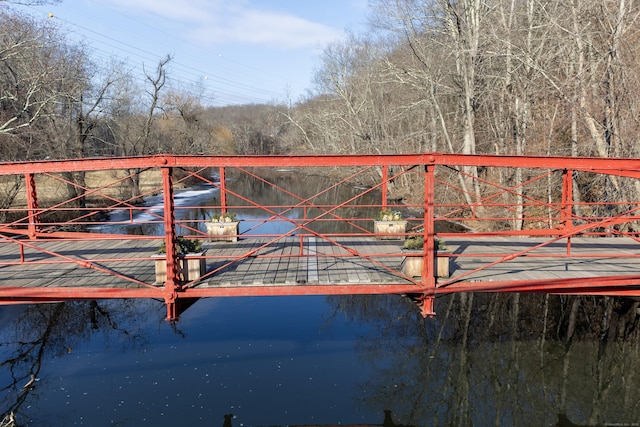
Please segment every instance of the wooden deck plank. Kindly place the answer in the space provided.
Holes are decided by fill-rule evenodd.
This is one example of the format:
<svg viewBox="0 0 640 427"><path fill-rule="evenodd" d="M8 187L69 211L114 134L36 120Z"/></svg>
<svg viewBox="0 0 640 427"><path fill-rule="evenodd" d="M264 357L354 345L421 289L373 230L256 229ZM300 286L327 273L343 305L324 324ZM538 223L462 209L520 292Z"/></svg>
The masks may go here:
<svg viewBox="0 0 640 427"><path fill-rule="evenodd" d="M230 269L224 273L229 276L227 282L232 286L241 285L249 272L249 268L253 260L250 256L249 258L239 259L235 259ZM239 245L237 250L232 250L232 255L235 257L241 257L253 251L258 248L261 243L262 242L242 239L238 241ZM226 243L227 248L232 243Z"/></svg>
<svg viewBox="0 0 640 427"><path fill-rule="evenodd" d="M286 243L279 241L271 245L272 250L269 254L269 258L267 258L267 262L265 266L265 271L263 275L262 283L266 285L272 285L276 283L275 280L277 272L279 265L279 261L281 258Z"/></svg>
<svg viewBox="0 0 640 427"><path fill-rule="evenodd" d="M401 264L400 257L381 257L373 256L381 253L394 253L395 250L400 251L399 244L397 249L394 245L386 245L382 248L380 248L371 241L364 241L359 249L361 253L372 258L371 267L368 272L371 282L378 283L386 281L391 273L390 271L385 269L379 264L383 264L396 271L401 271ZM389 241L385 241L386 244Z"/></svg>
<svg viewBox="0 0 640 427"><path fill-rule="evenodd" d="M249 278L244 282L247 284L257 286L273 285L275 274L270 275L270 270L275 265L274 262L280 254L282 246L281 245L281 239L274 242L265 239L261 245L269 244L256 254L260 256L255 258L254 259L250 267L252 271Z"/></svg>
<svg viewBox="0 0 640 427"><path fill-rule="evenodd" d="M402 260L401 253L402 245L402 241L385 240L378 244L379 241L371 240L362 240L358 248L359 252L369 259L367 272L370 280L373 283L383 282L391 280L397 276L397 272L401 272ZM392 256L381 256L381 254L388 254Z"/></svg>
<svg viewBox="0 0 640 427"><path fill-rule="evenodd" d="M375 268L375 264L365 257L355 257L351 259L354 264L358 266L356 272L358 275L358 279L359 283L372 283L373 281L369 271L373 272ZM357 252L361 253L366 255L366 244L357 244Z"/></svg>
<svg viewBox="0 0 640 427"><path fill-rule="evenodd" d="M464 276L464 281L541 280L559 278L586 278L613 275L640 275L640 256L640 244L629 238L572 238L572 253L577 255L592 254L589 258L569 258L561 256L566 252L565 240L534 249L531 256L517 258L468 274L473 270L498 260L503 256L532 248L546 240L541 238L507 238L503 237L471 238L460 237L447 239L446 245L453 251L452 278ZM404 283L398 275L366 258L347 256L345 249L319 237L304 238L305 257L298 256L300 238L291 236L281 239L260 250L256 256L240 260L204 280L200 287L227 286L276 286L302 284L326 284L347 285L351 284ZM26 264L0 265L0 286L25 287L136 287L140 285L98 270L84 268L75 262L61 263L66 258L57 258L27 246L24 251ZM155 252L159 242L152 240L121 240L96 241L27 241L31 245L80 261L91 261L98 266L147 283L154 282L153 260L149 259ZM341 237L334 240L366 256L379 255L374 260L398 271L403 257L393 255L400 253L400 241L379 241L369 238ZM245 238L235 242L210 242L206 244L208 269L214 269L238 256L244 256L272 239L265 238ZM20 260L16 243L0 242L0 262ZM601 257L605 253L623 255L628 257Z"/></svg>
<svg viewBox="0 0 640 427"><path fill-rule="evenodd" d="M154 243L152 247L147 244L140 246L133 246L122 240L109 240L104 250L95 250L92 245L81 245L73 251L73 257L82 260L91 261L95 265L110 271L116 271L120 274L141 280L147 281L153 271L152 263L150 262L141 265L141 262L105 261L95 261L105 259L105 255L109 255L120 258L135 258L147 253L151 249L155 250L158 244ZM121 279L102 271L82 269L85 274L91 274L91 282L93 287L135 286L133 282L129 282L125 279Z"/></svg>
<svg viewBox="0 0 640 427"><path fill-rule="evenodd" d="M326 253L326 278L329 283L336 283L340 284L348 282L345 271L343 270L342 257L339 256L341 252L338 246L326 244L326 246L323 252Z"/></svg>
<svg viewBox="0 0 640 427"><path fill-rule="evenodd" d="M367 241L359 241L351 247L357 252L363 256L356 262L361 265L361 271L357 271L360 279L363 283L377 283L381 281L381 278L377 271L376 265L368 258L371 252ZM349 241L342 241L343 244L349 245Z"/></svg>
<svg viewBox="0 0 640 427"><path fill-rule="evenodd" d="M273 278L275 278L275 274L270 275L270 268L274 265L274 261L278 255L281 247L279 242L273 242L258 252L258 255L262 255L262 257L257 257L253 259L250 268L250 274L246 281L249 284L260 286L269 285L273 284Z"/></svg>
<svg viewBox="0 0 640 427"><path fill-rule="evenodd" d="M288 261L286 265L285 285L294 285L298 283L298 273L299 267L303 258L299 256L295 256L288 258ZM300 254L299 244L300 245L299 237L295 237L294 240L299 247L293 253ZM300 280L306 280L306 274L304 278L300 274ZM303 247L304 245L304 239L303 241Z"/></svg>
<svg viewBox="0 0 640 427"><path fill-rule="evenodd" d="M225 272L229 276L227 281L231 286L236 285L246 284L249 279L253 282L253 273L251 269L255 257L246 257L248 258L240 259L235 261L232 268ZM238 247L231 251L234 257L243 256L250 253L259 248L264 243L256 239L243 239L238 242ZM225 247L234 246L230 243L226 243Z"/></svg>
<svg viewBox="0 0 640 427"><path fill-rule="evenodd" d="M359 279L358 278L358 273L355 268L354 264L352 263L351 259L346 256L348 252L338 246L333 246L334 252L336 256L336 274L332 276L332 283L334 280L338 283L357 283Z"/></svg>
<svg viewBox="0 0 640 427"><path fill-rule="evenodd" d="M286 278L286 284L289 285L303 284L307 284L308 280L307 274L306 272L307 260L304 256L300 256L291 258L288 267L289 273ZM306 237L302 239L302 254L305 255L307 254L307 239Z"/></svg>
<svg viewBox="0 0 640 427"><path fill-rule="evenodd" d="M237 268L237 264L226 265L232 262L232 257L239 255L241 251L240 244L236 245L231 245L223 241L216 241L212 243L210 242L204 244L202 248L206 250L206 255L210 257L207 261L207 272L215 272L206 279L206 285L226 286L231 286L232 271ZM201 283L199 286L205 285Z"/></svg>
<svg viewBox="0 0 640 427"><path fill-rule="evenodd" d="M307 240L307 264L306 268L307 272L307 283L314 284L319 283L319 261L318 257L319 253L318 250L319 247L316 237L311 236ZM321 241L320 248L322 245Z"/></svg>
<svg viewBox="0 0 640 427"><path fill-rule="evenodd" d="M534 256L549 255L548 257L520 257L465 276L464 280L483 281L522 280L540 280L556 278L585 278L609 275L631 275L640 273L640 258L602 258L597 255L610 254L623 254L632 255L640 253L640 244L629 238L599 238L575 237L572 240L571 254L576 255L593 254L592 258L566 258L566 240L557 241L531 251L527 253ZM531 249L549 240L541 238L520 238L489 237L480 239L451 238L445 242L454 254L471 253L502 256ZM471 258L459 257L454 259L453 277L459 277L473 270L500 259L500 257L478 256Z"/></svg>
<svg viewBox="0 0 640 427"><path fill-rule="evenodd" d="M369 283L370 279L364 270L367 268L367 261L359 257L354 256L352 251L348 251L341 247L339 253L343 255L342 261L344 262L347 273L347 281L350 283L357 283L362 281L365 283ZM341 244L352 247L355 252L360 252L361 242L352 240L343 241Z"/></svg>
<svg viewBox="0 0 640 427"><path fill-rule="evenodd" d="M317 251L318 255L317 260L317 267L318 283L330 283L330 278L329 273L331 269L334 264L335 260L333 256L332 245L326 240L321 238L317 238L316 241Z"/></svg>
<svg viewBox="0 0 640 427"><path fill-rule="evenodd" d="M327 283L343 283L347 282L347 277L345 273L341 268L345 266L342 263L342 258L339 256L342 252L339 247L335 246L331 246L327 251L327 255L333 255L327 259Z"/></svg>
<svg viewBox="0 0 640 427"><path fill-rule="evenodd" d="M372 258L371 265L368 271L369 281L374 283L382 281L384 276L386 276L389 272L382 272L380 266L373 261L380 262L385 262L391 264L391 259L378 259L370 256L376 254L375 245L372 245L371 242L365 241L360 248L360 252L366 256ZM400 270L399 265L396 271Z"/></svg>
<svg viewBox="0 0 640 427"><path fill-rule="evenodd" d="M288 273L289 265L291 258L298 250L298 244L296 240L288 239L283 242L282 257L278 260L278 264L276 270L276 275L274 279L274 283L279 284L286 284L286 278Z"/></svg>

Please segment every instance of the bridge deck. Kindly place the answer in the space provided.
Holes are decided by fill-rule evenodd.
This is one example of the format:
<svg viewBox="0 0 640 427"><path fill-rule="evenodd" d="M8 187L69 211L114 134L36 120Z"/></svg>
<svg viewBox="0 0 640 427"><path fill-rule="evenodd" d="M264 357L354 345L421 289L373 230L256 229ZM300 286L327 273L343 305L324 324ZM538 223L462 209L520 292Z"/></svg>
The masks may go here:
<svg viewBox="0 0 640 427"><path fill-rule="evenodd" d="M217 287L264 286L307 284L359 284L412 283L389 270L400 270L402 261L399 242L389 242L358 238L343 239L342 244L359 253L375 255L374 260L350 256L348 250L317 238L304 238L303 256L300 256L301 238L287 237L262 248L271 239L261 238L249 238L234 242L205 242L207 271L217 270L198 284L198 288ZM154 259L159 242L152 240L120 240L83 241L32 241L24 250L24 263L14 264L19 261L18 245L14 243L0 243L0 287L92 287L128 288L144 286L93 268L86 268L70 260L85 261L144 283L155 284ZM233 260L254 251L254 256ZM57 257L46 252L56 252Z"/></svg>
<svg viewBox="0 0 640 427"><path fill-rule="evenodd" d="M298 237L282 239L257 251L256 256L240 260L218 271L198 287L217 286L265 286L315 284L361 284L410 283L410 281L400 278L396 272L401 270L402 254L399 242L379 241L368 238L334 238L343 247L318 238L303 238L303 256L299 256L301 243ZM208 261L208 271L214 270L232 261L231 256L240 256L265 244L265 238L239 240L238 242L217 242L210 245L207 254L216 257ZM350 256L349 250L357 252L366 257Z"/></svg>
<svg viewBox="0 0 640 427"><path fill-rule="evenodd" d="M567 256L567 248L566 239L559 240L529 252L524 256L492 266L464 277L464 280L479 282L515 280L539 280L589 278L607 276L640 275L640 243L631 238L603 237L598 238L572 237L571 242L571 257ZM447 245L456 256L452 262L453 277L460 277L469 272L507 255L527 250L548 240L541 238L490 237L469 239L461 238L447 239Z"/></svg>
<svg viewBox="0 0 640 427"><path fill-rule="evenodd" d="M317 238L303 238L303 256L300 256L301 238L288 236L262 248L269 239L263 238L248 238L235 242L205 242L207 271L216 271L193 287L200 289L269 286L329 285L410 285L414 283L401 274L403 258L400 241L382 241L369 238L345 237L335 238L339 245ZM566 239L536 249L525 256L491 266L479 271L472 272L507 255L523 251L545 241L537 238L457 237L446 240L451 254L451 279L439 279L440 283L457 279L472 284L504 281L590 278L608 276L640 275L640 244L631 238L572 238L571 257L566 257ZM117 239L94 241L32 241L24 249L24 263L16 264L20 259L17 243L0 242L0 289L20 287L39 288L141 288L143 284L99 270L103 268L144 283L154 284L155 278L153 258L158 241ZM76 261L89 261L99 269L80 265ZM254 256L233 260L254 251ZM353 251L365 256L350 256ZM56 252L57 257L46 252Z"/></svg>

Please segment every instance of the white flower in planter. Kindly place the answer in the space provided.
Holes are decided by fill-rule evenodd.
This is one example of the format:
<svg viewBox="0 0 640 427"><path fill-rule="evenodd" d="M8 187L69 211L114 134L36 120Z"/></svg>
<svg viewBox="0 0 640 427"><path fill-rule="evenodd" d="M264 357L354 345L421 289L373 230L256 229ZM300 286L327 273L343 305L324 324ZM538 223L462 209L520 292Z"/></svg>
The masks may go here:
<svg viewBox="0 0 640 427"><path fill-rule="evenodd" d="M381 211L380 211L377 217L378 220L385 221L401 221L403 218L402 213L399 211L391 211L390 209L386 209Z"/></svg>
<svg viewBox="0 0 640 427"><path fill-rule="evenodd" d="M236 222L237 220L236 215L233 213L227 212L225 213L212 215L214 216L211 218L211 222L226 222L224 223L231 222Z"/></svg>

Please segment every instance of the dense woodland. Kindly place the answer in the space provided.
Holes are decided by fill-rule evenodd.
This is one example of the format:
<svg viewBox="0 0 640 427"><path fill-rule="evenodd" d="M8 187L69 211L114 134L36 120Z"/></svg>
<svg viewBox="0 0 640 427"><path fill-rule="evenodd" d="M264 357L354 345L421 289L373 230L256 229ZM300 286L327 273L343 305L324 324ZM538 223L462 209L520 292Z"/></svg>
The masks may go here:
<svg viewBox="0 0 640 427"><path fill-rule="evenodd" d="M629 0L370 0L370 25L367 31L324 48L310 94L294 103L213 107L205 105L203 94L172 85L168 70L170 55L146 66L144 76L135 75L122 63L97 63L86 46L68 42L64 28L11 11L10 3L0 2L0 151L4 161L99 156L141 155L164 152L201 154L344 153L353 154L426 152L558 155L612 157L638 157L640 146L634 142L640 126L638 31L639 4ZM639 194L640 186L609 177L595 184L614 199ZM595 185L577 180L577 193ZM508 179L523 180L522 174Z"/></svg>

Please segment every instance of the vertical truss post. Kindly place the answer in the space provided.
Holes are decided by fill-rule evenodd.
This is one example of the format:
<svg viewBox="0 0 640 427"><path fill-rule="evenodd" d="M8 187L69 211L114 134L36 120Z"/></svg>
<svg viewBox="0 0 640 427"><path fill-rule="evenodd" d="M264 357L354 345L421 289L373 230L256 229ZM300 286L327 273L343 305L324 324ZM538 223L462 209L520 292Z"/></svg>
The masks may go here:
<svg viewBox="0 0 640 427"><path fill-rule="evenodd" d="M435 165L425 165L424 182L424 235L423 256L422 283L430 289L435 290L436 284L435 257L435 238L434 205ZM424 298L420 299L421 304L420 306L423 317L432 317L435 315L434 308L434 291L424 292Z"/></svg>
<svg viewBox="0 0 640 427"><path fill-rule="evenodd" d="M28 213L28 235L31 240L36 239L37 232L39 228L38 225L40 222L40 216L38 212L38 206L37 191L34 173L25 173L25 180L26 194Z"/></svg>
<svg viewBox="0 0 640 427"><path fill-rule="evenodd" d="M177 238L175 230L175 211L172 174L173 170L171 167L162 167L163 196L164 202L164 222L165 236L166 258L166 270L167 274L166 281L164 285L164 296L167 307L167 321L177 320L177 312L176 308L177 296L177 292L179 288L178 273L178 259L176 243Z"/></svg>
<svg viewBox="0 0 640 427"><path fill-rule="evenodd" d="M562 202L561 211L561 220L564 234L568 234L572 232L574 227L573 220L573 170L563 170ZM570 255L571 249L571 234L567 238L567 255Z"/></svg>
<svg viewBox="0 0 640 427"><path fill-rule="evenodd" d="M387 164L386 164L382 166L382 179L381 192L382 196L381 205L381 210L383 210L387 209L387 204L388 182L388 171L389 169Z"/></svg>
<svg viewBox="0 0 640 427"><path fill-rule="evenodd" d="M226 182L225 167L220 167L219 169L220 181L220 198L221 210L221 214L225 214L227 210L226 191Z"/></svg>
<svg viewBox="0 0 640 427"><path fill-rule="evenodd" d="M179 316L177 308L177 299L171 302L167 301L166 302L167 311L166 320L168 322L173 322L171 323L178 321Z"/></svg>

